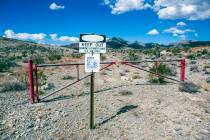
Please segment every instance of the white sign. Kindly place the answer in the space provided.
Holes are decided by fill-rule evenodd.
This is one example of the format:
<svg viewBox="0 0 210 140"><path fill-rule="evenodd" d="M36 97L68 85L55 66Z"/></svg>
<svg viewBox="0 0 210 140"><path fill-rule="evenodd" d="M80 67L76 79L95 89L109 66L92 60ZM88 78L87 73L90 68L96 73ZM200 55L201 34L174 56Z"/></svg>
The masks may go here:
<svg viewBox="0 0 210 140"><path fill-rule="evenodd" d="M85 72L99 72L100 68L100 54L92 54L88 53L86 54L85 55Z"/></svg>
<svg viewBox="0 0 210 140"><path fill-rule="evenodd" d="M80 34L79 50L79 53L106 53L106 36L104 35L87 34L86 34Z"/></svg>

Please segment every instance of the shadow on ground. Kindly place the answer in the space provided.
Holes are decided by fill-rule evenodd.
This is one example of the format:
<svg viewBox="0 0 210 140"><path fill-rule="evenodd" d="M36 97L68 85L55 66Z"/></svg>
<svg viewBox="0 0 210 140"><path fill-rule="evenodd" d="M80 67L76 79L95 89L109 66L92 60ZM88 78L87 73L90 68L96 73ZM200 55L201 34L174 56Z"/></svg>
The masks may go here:
<svg viewBox="0 0 210 140"><path fill-rule="evenodd" d="M96 125L96 126L100 126L112 120L119 115L127 112L138 107L137 105L127 105L123 107L119 109L119 110L116 114L105 120L104 120L101 122L97 124Z"/></svg>

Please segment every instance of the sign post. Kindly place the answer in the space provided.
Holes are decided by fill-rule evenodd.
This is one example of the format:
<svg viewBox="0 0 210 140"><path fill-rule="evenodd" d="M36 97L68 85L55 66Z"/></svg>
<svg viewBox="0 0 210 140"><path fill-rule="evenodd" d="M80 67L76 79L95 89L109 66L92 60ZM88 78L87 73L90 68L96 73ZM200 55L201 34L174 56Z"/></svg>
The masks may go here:
<svg viewBox="0 0 210 140"><path fill-rule="evenodd" d="M94 72L99 72L100 70L100 53L106 53L106 37L105 35L87 34L80 34L79 51L79 53L85 53L85 72L91 72L90 85L90 129L94 129Z"/></svg>
<svg viewBox="0 0 210 140"><path fill-rule="evenodd" d="M92 71L91 76L91 80L90 95L90 129L94 129L94 74Z"/></svg>

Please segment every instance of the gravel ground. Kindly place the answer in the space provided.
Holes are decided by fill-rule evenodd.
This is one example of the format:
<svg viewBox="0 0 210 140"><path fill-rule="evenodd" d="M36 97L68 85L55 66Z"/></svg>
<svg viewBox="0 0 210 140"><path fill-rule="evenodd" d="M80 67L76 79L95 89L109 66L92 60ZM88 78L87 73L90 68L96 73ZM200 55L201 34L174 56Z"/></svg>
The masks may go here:
<svg viewBox="0 0 210 140"><path fill-rule="evenodd" d="M136 140L143 139L164 139L168 140L172 139L179 140L210 140L210 91L206 91L201 88L199 93L191 94L179 91L179 84L175 83L169 83L165 85L152 85L147 83L147 73L123 66L113 66L96 75L95 88L95 129L91 130L89 128L89 80L87 79L48 98L43 102L31 105L27 103L28 91L22 92L9 92L0 94L1 114L1 128L0 132L1 139L38 139L42 140L55 139L101 139L105 140L114 139ZM75 67L68 67L63 69L46 70L48 77L48 82L53 82L57 88L61 87L69 82L74 80L62 80L62 76L68 74L72 75L76 78ZM190 72L190 65L188 61L187 66L187 81L192 81L198 84L204 83L208 75L204 74L202 70L199 72ZM81 77L85 75L83 67L80 70ZM133 75L140 75L134 80ZM198 64L203 66L203 60ZM129 78L122 80L122 76ZM179 70L177 70L178 74L179 76Z"/></svg>

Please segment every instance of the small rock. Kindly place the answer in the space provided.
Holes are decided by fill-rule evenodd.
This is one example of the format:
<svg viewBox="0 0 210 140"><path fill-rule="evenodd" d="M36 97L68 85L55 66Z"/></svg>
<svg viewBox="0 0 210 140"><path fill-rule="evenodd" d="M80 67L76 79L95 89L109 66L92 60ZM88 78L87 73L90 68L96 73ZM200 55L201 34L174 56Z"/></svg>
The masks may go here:
<svg viewBox="0 0 210 140"><path fill-rule="evenodd" d="M31 122L27 124L27 128L33 128L34 126L35 125Z"/></svg>
<svg viewBox="0 0 210 140"><path fill-rule="evenodd" d="M209 134L209 131L205 129L201 129L200 132L201 133L207 135Z"/></svg>
<svg viewBox="0 0 210 140"><path fill-rule="evenodd" d="M196 119L198 120L196 121L201 122L201 119L199 118Z"/></svg>
<svg viewBox="0 0 210 140"><path fill-rule="evenodd" d="M175 126L175 131L179 131L183 129L179 126L177 126L176 128Z"/></svg>

